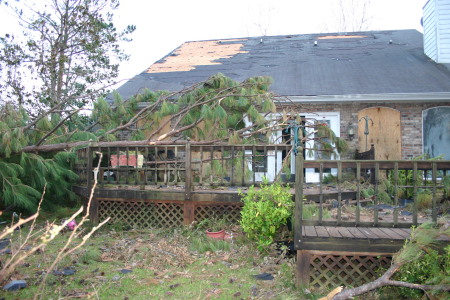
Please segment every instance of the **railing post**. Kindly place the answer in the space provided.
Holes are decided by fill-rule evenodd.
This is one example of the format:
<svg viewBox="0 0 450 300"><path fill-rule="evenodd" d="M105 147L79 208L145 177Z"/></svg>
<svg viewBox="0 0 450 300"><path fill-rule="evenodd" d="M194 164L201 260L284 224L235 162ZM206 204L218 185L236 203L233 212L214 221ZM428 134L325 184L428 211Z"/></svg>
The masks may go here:
<svg viewBox="0 0 450 300"><path fill-rule="evenodd" d="M320 202L319 211L319 225L322 225L323 219L323 198L323 162L320 163L319 172L319 194L320 192L319 199L319 204Z"/></svg>
<svg viewBox="0 0 450 300"><path fill-rule="evenodd" d="M398 202L398 196L399 174L398 162L395 162L394 165L394 207L394 226L396 227L398 224L398 217L399 213L398 208L399 203Z"/></svg>
<svg viewBox="0 0 450 300"><path fill-rule="evenodd" d="M303 154L303 148L299 146L298 152L295 158L295 169L296 173L295 178L295 199L294 222L294 244L296 249L299 249L302 237L302 219L303 197L303 183L304 179L303 172L303 160L304 162Z"/></svg>
<svg viewBox="0 0 450 300"><path fill-rule="evenodd" d="M89 197L89 194L93 184L92 185L93 179L92 181L93 175L93 161L92 154L93 156L92 148L89 146L87 150L87 189L86 196Z"/></svg>
<svg viewBox="0 0 450 300"><path fill-rule="evenodd" d="M184 221L184 225L188 225L195 221L195 204L191 201L192 187L192 181L191 162L192 164L191 157L191 146L189 140L187 140L185 148L185 201L183 206L184 208L184 213L183 217Z"/></svg>
<svg viewBox="0 0 450 300"><path fill-rule="evenodd" d="M379 162L376 162L375 165L375 178L374 197L374 219L373 226L378 226L378 219L379 217L378 212L379 198L379 194L378 189L380 181L380 177Z"/></svg>
<svg viewBox="0 0 450 300"><path fill-rule="evenodd" d="M437 223L437 202L436 195L437 175L437 167L436 162L433 162L432 165L432 181L433 185L432 192L432 221L436 223ZM425 179L426 181L426 177L425 175Z"/></svg>
<svg viewBox="0 0 450 300"><path fill-rule="evenodd" d="M361 179L360 181L361 175L361 165L360 161L357 161L356 164L356 170L357 188L357 192L356 199L357 203L356 212L356 226L358 226L360 222L360 215L361 205L360 201L361 197Z"/></svg>
<svg viewBox="0 0 450 300"><path fill-rule="evenodd" d="M186 142L185 153L185 200L191 200L192 177L191 166L191 146L189 140Z"/></svg>
<svg viewBox="0 0 450 300"><path fill-rule="evenodd" d="M337 224L340 225L341 225L342 219L342 191L341 187L342 179L342 165L341 161L338 161L337 164L338 169L337 184L338 197L337 220Z"/></svg>
<svg viewBox="0 0 450 300"><path fill-rule="evenodd" d="M413 224L417 226L418 224L418 208L417 210L418 205L417 194L418 190L417 185L418 170L417 165L417 161L414 161L413 164L413 204L414 202L413 211Z"/></svg>
<svg viewBox="0 0 450 300"><path fill-rule="evenodd" d="M87 205L89 202L89 198L91 194L91 191L93 187L93 181L95 180L94 175L94 167L96 168L99 166L93 166L93 151L91 146L90 145L88 149L87 176ZM92 198L90 204L90 206L85 208L89 209L89 213L90 219L94 225L98 224L99 220L98 213L98 201L95 196L95 192L92 192ZM99 164L100 166L101 161L101 157L100 156Z"/></svg>

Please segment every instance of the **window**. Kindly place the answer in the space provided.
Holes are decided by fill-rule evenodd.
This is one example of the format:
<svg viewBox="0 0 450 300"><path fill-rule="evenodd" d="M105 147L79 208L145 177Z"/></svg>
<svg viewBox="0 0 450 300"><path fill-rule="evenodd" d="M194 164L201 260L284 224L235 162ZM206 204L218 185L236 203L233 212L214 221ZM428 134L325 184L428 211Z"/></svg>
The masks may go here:
<svg viewBox="0 0 450 300"><path fill-rule="evenodd" d="M253 160L254 168L254 172L262 172L266 173L267 171L267 154L263 151L265 150L256 150L253 157L254 161Z"/></svg>

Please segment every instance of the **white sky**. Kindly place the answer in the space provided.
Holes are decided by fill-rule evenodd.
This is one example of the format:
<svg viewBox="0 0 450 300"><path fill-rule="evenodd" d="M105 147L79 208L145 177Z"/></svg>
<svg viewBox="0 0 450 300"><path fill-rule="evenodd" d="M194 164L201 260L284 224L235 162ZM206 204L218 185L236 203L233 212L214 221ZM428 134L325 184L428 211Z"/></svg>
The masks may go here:
<svg viewBox="0 0 450 300"><path fill-rule="evenodd" d="M370 3L367 13L369 18L367 30L415 29L422 31L420 21L422 14L422 8L427 0L248 0L228 0L222 1L200 0L122 0L119 8L115 13L116 19L115 24L117 28L123 28L127 25L132 24L138 27L132 36L133 41L123 46L127 53L131 55L130 60L122 64L120 79L125 80L141 72L186 41L245 37L252 36L337 32L339 2L343 1L347 5L353 2L353 7L360 5L365 1ZM6 15L4 10L0 10L0 35L8 32L13 28L11 19Z"/></svg>

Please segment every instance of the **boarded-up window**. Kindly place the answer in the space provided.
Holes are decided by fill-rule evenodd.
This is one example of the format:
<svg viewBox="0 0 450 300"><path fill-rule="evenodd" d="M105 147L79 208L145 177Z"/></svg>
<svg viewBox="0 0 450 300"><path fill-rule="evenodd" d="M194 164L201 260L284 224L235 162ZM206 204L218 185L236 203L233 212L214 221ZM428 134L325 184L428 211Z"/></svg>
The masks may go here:
<svg viewBox="0 0 450 300"><path fill-rule="evenodd" d="M374 144L375 150L375 160L397 160L401 159L401 137L400 116L400 112L394 109L379 107L375 107L362 110L358 113L358 147L361 152L369 150L372 144ZM366 129L366 124L365 117L369 120ZM364 132L368 132L367 141Z"/></svg>
<svg viewBox="0 0 450 300"><path fill-rule="evenodd" d="M437 107L423 111L423 153L428 155L430 157L436 157L442 155L445 159L450 160L450 107Z"/></svg>

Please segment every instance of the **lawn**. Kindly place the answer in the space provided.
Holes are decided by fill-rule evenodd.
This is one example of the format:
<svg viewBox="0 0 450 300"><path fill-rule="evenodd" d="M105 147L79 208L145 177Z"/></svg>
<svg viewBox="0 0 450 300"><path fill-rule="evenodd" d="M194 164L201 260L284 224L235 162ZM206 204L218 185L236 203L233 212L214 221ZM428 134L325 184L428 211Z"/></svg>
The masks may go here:
<svg viewBox="0 0 450 300"><path fill-rule="evenodd" d="M294 287L294 258L272 249L264 253L259 252L254 244L239 232L239 227L235 226L234 231L238 233L229 240L214 240L205 236L203 230L194 226L171 229L124 230L118 225L106 225L101 230L94 234L83 247L63 259L57 266L56 274L49 274L42 295L42 299L65 299L76 298L99 299L316 299L316 295L303 293ZM66 232L61 234L43 250L32 255L17 267L11 278L27 281L27 288L17 291L0 291L0 297L7 299L32 299L37 292L47 268L54 260L58 251L62 248L70 233ZM12 256L8 249L14 250L21 233L16 231L12 240L12 244L1 250L0 259L3 263ZM260 280L253 276L266 273L274 277L270 280ZM28 228L22 228L22 238Z"/></svg>

